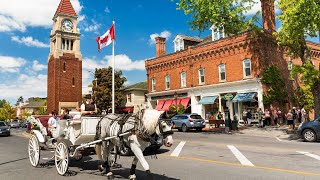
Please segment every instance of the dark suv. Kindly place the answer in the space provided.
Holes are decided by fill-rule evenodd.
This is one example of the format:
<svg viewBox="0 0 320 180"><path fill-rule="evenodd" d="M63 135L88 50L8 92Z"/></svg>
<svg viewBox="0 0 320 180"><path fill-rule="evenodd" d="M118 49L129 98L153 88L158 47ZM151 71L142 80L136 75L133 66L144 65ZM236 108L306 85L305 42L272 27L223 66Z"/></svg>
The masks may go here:
<svg viewBox="0 0 320 180"><path fill-rule="evenodd" d="M310 121L301 123L299 127L298 126L297 134L301 137L306 141L310 142L319 141L320 139L320 117L314 120L315 121Z"/></svg>
<svg viewBox="0 0 320 180"><path fill-rule="evenodd" d="M7 125L4 121L0 121L0 135L10 136L10 126Z"/></svg>

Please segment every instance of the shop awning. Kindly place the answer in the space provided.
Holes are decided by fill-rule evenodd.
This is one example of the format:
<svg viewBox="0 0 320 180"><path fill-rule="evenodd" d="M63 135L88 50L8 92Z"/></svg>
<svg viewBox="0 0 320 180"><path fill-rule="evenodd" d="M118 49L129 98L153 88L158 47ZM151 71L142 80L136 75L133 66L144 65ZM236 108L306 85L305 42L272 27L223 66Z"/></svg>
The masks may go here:
<svg viewBox="0 0 320 180"><path fill-rule="evenodd" d="M253 99L256 95L256 93L254 92L252 93L240 93L235 96L232 101L235 102L248 102L253 100Z"/></svg>
<svg viewBox="0 0 320 180"><path fill-rule="evenodd" d="M181 99L173 99L172 103L173 105L177 105L181 103Z"/></svg>
<svg viewBox="0 0 320 180"><path fill-rule="evenodd" d="M217 96L205 96L207 97L203 97L199 102L199 104L204 104L202 105L210 104L214 104L215 100L216 100Z"/></svg>
<svg viewBox="0 0 320 180"><path fill-rule="evenodd" d="M166 111L170 110L169 109L169 106L172 104L173 100L171 99L167 99L169 100L166 100L164 105L163 106L161 110Z"/></svg>
<svg viewBox="0 0 320 180"><path fill-rule="evenodd" d="M185 98L181 99L180 105L181 103L185 108L186 109L188 104L190 100L190 98Z"/></svg>
<svg viewBox="0 0 320 180"><path fill-rule="evenodd" d="M158 103L155 109L157 110L161 110L165 102L164 100L158 100Z"/></svg>
<svg viewBox="0 0 320 180"><path fill-rule="evenodd" d="M121 109L123 113L133 113L134 109L134 106L130 106L128 107L124 107Z"/></svg>

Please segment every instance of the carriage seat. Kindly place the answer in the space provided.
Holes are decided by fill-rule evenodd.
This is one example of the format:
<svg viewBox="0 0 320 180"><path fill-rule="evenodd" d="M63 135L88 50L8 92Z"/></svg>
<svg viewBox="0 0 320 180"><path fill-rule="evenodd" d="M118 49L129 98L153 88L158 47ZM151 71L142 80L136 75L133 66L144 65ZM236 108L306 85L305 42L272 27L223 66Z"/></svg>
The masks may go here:
<svg viewBox="0 0 320 180"><path fill-rule="evenodd" d="M57 122L57 126L55 134L51 135L54 137L52 138L56 138L63 137L65 134L65 132L67 128L67 122L69 121L65 120L58 120Z"/></svg>

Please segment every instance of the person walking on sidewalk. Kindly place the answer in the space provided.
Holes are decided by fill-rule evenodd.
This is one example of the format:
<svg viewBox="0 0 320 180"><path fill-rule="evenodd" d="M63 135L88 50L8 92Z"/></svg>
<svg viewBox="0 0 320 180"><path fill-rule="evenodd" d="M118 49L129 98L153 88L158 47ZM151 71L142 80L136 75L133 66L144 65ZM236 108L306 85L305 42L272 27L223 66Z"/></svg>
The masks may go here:
<svg viewBox="0 0 320 180"><path fill-rule="evenodd" d="M252 118L252 114L250 108L247 113L247 120L249 127L251 124Z"/></svg>
<svg viewBox="0 0 320 180"><path fill-rule="evenodd" d="M286 114L287 123L289 127L290 130L293 126L293 117L292 110L288 110L290 111Z"/></svg>
<svg viewBox="0 0 320 180"><path fill-rule="evenodd" d="M247 125L248 124L247 117L247 111L245 108L242 114L242 118L244 122L244 125Z"/></svg>
<svg viewBox="0 0 320 180"><path fill-rule="evenodd" d="M264 124L268 126L271 125L271 120L270 111L267 109L265 109L265 120L266 124Z"/></svg>
<svg viewBox="0 0 320 180"><path fill-rule="evenodd" d="M260 107L259 109L258 107L257 111L258 115L259 127L263 127L263 121L262 120L263 112Z"/></svg>

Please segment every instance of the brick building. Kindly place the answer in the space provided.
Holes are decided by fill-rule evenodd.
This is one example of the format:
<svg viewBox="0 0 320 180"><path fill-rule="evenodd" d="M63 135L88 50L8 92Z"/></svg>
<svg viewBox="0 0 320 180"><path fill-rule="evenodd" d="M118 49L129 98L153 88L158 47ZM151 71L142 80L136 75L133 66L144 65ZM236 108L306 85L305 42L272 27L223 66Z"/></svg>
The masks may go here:
<svg viewBox="0 0 320 180"><path fill-rule="evenodd" d="M290 57L285 57L283 48L278 46L272 34L276 29L273 1L269 0L265 0L262 4L263 33L256 33L251 30L246 31L239 34L229 36L225 34L223 28L211 27L212 34L204 39L182 35L177 35L174 41L175 52L170 54L166 54L165 45L165 38L159 37L156 38L156 58L147 60L145 64L147 72L148 86L148 106L155 109L167 111L169 106L177 100L181 102L186 107L190 107L188 111L199 114L206 118L219 112L229 110L231 118L241 119L243 110L250 109L255 112L258 107L264 109L263 98L265 87L261 82L261 75L268 66L275 65L279 68L286 83L285 87L288 91L289 95L293 95L293 90L294 82L288 80L289 74L287 61L290 61ZM314 62L317 68L319 67L319 56L320 48L318 44L308 43L312 48L312 53L315 59ZM293 60L294 63L300 60Z"/></svg>
<svg viewBox="0 0 320 180"><path fill-rule="evenodd" d="M80 32L77 26L78 22L77 19L77 15L70 1L71 0L61 0L59 5L53 18L53 25L50 36L50 51L48 59L48 98L47 111L50 112L54 110L58 112L63 108L75 109L80 106L82 94L82 56L80 50Z"/></svg>

